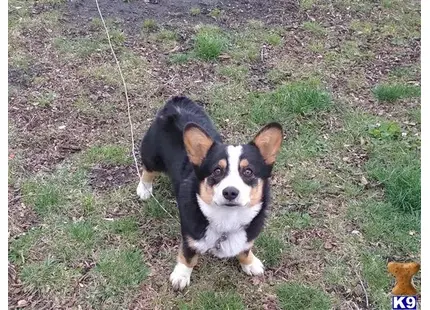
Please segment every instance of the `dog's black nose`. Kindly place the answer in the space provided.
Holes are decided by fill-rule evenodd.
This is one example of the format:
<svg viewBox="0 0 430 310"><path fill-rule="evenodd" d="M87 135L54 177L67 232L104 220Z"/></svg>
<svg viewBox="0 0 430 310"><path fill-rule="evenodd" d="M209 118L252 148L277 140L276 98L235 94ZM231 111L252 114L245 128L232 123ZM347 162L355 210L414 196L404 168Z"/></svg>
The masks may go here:
<svg viewBox="0 0 430 310"><path fill-rule="evenodd" d="M224 198L230 201L234 200L238 195L239 194L239 190L234 187L230 186L232 187L227 187L223 190L222 194L223 193Z"/></svg>

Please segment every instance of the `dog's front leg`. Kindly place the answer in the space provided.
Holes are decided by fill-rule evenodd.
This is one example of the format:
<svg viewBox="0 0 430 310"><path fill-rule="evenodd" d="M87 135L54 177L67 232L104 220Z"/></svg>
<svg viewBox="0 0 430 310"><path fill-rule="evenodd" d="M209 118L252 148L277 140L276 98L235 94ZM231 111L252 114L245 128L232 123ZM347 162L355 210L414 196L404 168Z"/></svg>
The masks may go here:
<svg viewBox="0 0 430 310"><path fill-rule="evenodd" d="M261 261L256 257L254 255L251 250L251 249L248 250L243 252L238 255L237 257L241 265L242 269L246 274L251 275L260 275L264 273L264 267Z"/></svg>
<svg viewBox="0 0 430 310"><path fill-rule="evenodd" d="M193 268L197 265L198 256L194 250L190 248L186 242L182 242L180 246L179 251L177 258L177 263L173 271L170 276L170 280L174 289L177 290L182 290L190 284L190 278Z"/></svg>

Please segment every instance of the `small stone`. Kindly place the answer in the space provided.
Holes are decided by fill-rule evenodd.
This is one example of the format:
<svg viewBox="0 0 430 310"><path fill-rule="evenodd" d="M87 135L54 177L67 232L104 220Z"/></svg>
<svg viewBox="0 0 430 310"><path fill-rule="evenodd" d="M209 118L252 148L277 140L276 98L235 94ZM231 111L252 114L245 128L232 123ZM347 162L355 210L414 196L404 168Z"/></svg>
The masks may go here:
<svg viewBox="0 0 430 310"><path fill-rule="evenodd" d="M25 300L19 300L17 304L18 307L24 307L29 303Z"/></svg>
<svg viewBox="0 0 430 310"><path fill-rule="evenodd" d="M412 236L416 234L416 231L412 230L410 232L409 230L409 235L411 235Z"/></svg>
<svg viewBox="0 0 430 310"><path fill-rule="evenodd" d="M350 234L359 235L360 233L360 231L356 230L354 230L350 232L352 233Z"/></svg>
<svg viewBox="0 0 430 310"><path fill-rule="evenodd" d="M324 244L324 248L328 250L332 249L333 247L332 243L330 241L326 241Z"/></svg>
<svg viewBox="0 0 430 310"><path fill-rule="evenodd" d="M62 130L66 128L66 126L64 125L62 125L57 128L61 130Z"/></svg>

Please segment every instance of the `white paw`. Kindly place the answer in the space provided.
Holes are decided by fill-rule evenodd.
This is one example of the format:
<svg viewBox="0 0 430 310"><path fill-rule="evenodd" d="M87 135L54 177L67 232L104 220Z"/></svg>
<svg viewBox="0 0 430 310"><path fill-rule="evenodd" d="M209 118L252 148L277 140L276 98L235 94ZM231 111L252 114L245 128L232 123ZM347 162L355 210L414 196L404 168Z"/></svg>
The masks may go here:
<svg viewBox="0 0 430 310"><path fill-rule="evenodd" d="M264 267L261 261L256 257L255 256L251 264L245 265L246 264L241 264L242 270L247 274L252 276L255 275L262 275L264 272Z"/></svg>
<svg viewBox="0 0 430 310"><path fill-rule="evenodd" d="M148 183L140 181L136 190L137 194L142 200L146 200L150 198L152 194L152 183Z"/></svg>
<svg viewBox="0 0 430 310"><path fill-rule="evenodd" d="M170 276L170 282L171 282L174 289L175 290L182 290L187 286L190 284L190 278L193 268L190 268L185 265L181 263L177 263L177 264L174 269Z"/></svg>

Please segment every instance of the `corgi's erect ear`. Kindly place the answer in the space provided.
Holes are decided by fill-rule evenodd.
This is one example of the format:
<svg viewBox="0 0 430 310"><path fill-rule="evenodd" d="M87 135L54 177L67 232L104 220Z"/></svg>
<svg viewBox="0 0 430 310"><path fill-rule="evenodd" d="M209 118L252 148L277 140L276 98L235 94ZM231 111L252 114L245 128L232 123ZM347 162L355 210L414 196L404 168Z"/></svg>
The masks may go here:
<svg viewBox="0 0 430 310"><path fill-rule="evenodd" d="M206 156L208 151L214 142L209 136L203 128L194 123L188 123L185 127L183 133L183 139L186 150L189 158L191 162L195 165L200 166Z"/></svg>
<svg viewBox="0 0 430 310"><path fill-rule="evenodd" d="M274 122L266 125L260 130L251 143L255 144L259 150L266 164L272 165L275 161L277 153L279 152L283 137L282 126L278 123Z"/></svg>

